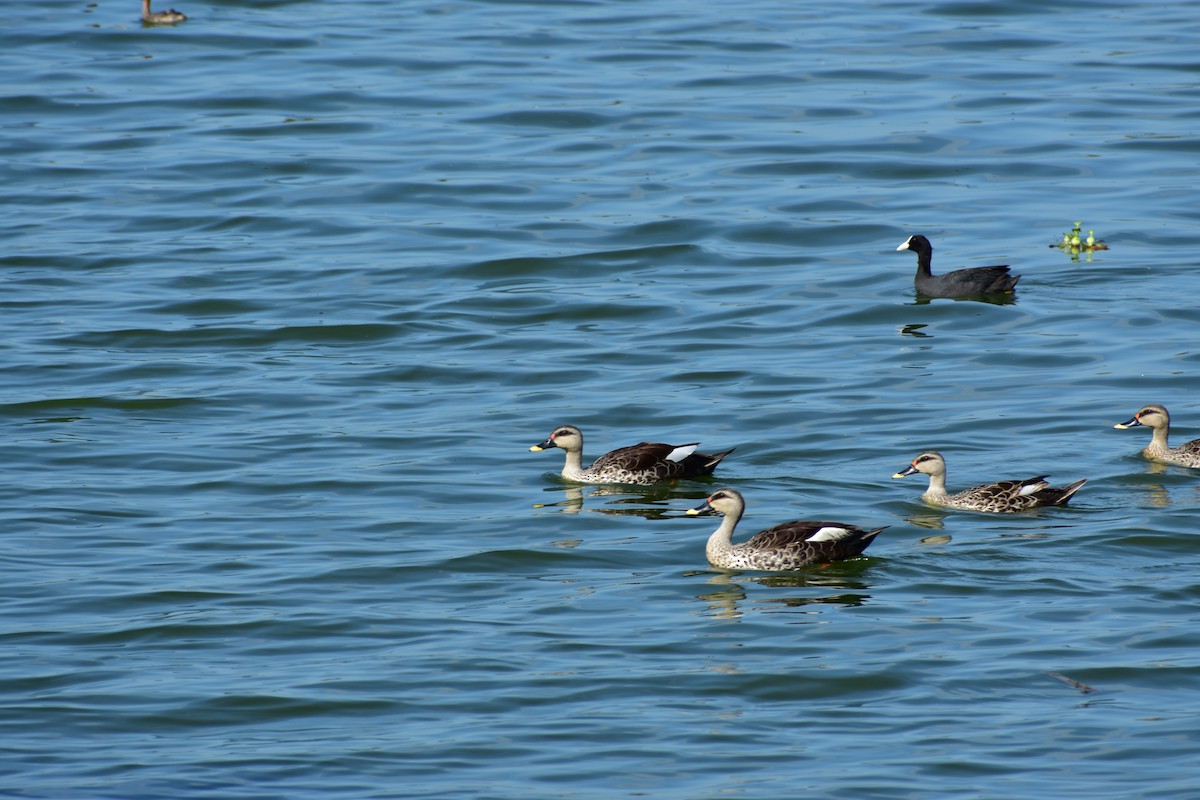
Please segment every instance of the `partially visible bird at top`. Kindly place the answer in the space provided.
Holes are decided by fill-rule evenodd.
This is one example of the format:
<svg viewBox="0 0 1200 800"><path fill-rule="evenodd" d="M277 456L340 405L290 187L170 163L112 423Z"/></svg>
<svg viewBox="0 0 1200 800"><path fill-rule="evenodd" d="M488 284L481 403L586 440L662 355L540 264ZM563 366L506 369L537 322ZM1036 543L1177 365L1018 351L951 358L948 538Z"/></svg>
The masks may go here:
<svg viewBox="0 0 1200 800"><path fill-rule="evenodd" d="M159 25L175 24L189 19L185 14L174 9L170 9L165 11L152 12L150 6L151 0L142 0L142 11L141 18L144 23Z"/></svg>

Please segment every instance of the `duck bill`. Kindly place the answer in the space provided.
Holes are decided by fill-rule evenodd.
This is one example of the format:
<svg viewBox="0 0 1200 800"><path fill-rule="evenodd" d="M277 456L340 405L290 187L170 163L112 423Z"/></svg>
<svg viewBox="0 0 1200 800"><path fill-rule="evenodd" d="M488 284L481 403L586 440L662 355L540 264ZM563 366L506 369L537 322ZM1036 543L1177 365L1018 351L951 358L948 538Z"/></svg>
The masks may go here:
<svg viewBox="0 0 1200 800"><path fill-rule="evenodd" d="M914 464L910 464L909 466L901 471L894 473L891 477L894 479L903 478L916 473L919 471Z"/></svg>
<svg viewBox="0 0 1200 800"><path fill-rule="evenodd" d="M901 251L905 250L910 249L909 240L905 240L903 243L896 248L897 251Z"/></svg>
<svg viewBox="0 0 1200 800"><path fill-rule="evenodd" d="M1125 422L1114 425L1114 428L1121 429L1128 429L1134 427L1141 426L1142 424L1136 416Z"/></svg>
<svg viewBox="0 0 1200 800"><path fill-rule="evenodd" d="M694 516L699 515L703 515L715 513L715 511L712 507L707 499L706 499L704 503L697 507L686 510L686 514Z"/></svg>
<svg viewBox="0 0 1200 800"><path fill-rule="evenodd" d="M538 444L533 445L529 448L531 452L540 452L555 447L554 442L552 438L548 438L548 439Z"/></svg>

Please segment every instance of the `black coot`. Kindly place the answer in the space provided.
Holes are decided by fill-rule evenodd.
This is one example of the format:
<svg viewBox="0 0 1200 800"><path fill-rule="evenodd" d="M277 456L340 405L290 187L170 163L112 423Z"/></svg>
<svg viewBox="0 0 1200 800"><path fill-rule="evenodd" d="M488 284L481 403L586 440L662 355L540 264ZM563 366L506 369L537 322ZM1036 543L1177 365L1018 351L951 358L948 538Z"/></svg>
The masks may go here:
<svg viewBox="0 0 1200 800"><path fill-rule="evenodd" d="M984 294L1012 293L1021 275L1010 275L1008 265L987 266L962 269L936 276L931 273L932 246L927 238L921 235L913 235L899 246L896 250L913 250L918 256L918 267L915 277L915 287L918 293L931 297L958 298Z"/></svg>

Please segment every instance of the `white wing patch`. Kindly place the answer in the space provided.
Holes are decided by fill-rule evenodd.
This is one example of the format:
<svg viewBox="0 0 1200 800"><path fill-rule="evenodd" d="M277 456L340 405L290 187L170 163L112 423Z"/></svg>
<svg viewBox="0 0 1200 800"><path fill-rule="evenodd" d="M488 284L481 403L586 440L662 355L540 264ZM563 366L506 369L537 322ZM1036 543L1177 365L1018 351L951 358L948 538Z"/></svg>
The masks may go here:
<svg viewBox="0 0 1200 800"><path fill-rule="evenodd" d="M1019 496L1026 496L1037 493L1043 489L1047 488L1048 484L1044 481L1039 481L1021 487L1018 493Z"/></svg>
<svg viewBox="0 0 1200 800"><path fill-rule="evenodd" d="M666 456L666 460L672 462L680 462L695 452L696 448L698 447L698 443L678 446Z"/></svg>
<svg viewBox="0 0 1200 800"><path fill-rule="evenodd" d="M819 529L806 539L806 541L813 542L837 541L846 538L852 534L852 531L846 528L838 527L826 526Z"/></svg>

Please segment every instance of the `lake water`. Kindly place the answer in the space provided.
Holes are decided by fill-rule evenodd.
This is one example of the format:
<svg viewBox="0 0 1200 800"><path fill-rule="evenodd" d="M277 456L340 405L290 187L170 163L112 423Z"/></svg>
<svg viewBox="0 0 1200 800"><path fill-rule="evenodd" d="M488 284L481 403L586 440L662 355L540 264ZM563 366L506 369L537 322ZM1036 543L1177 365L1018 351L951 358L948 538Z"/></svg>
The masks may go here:
<svg viewBox="0 0 1200 800"><path fill-rule="evenodd" d="M8 443L0 544L0 795L35 798L933 798L1179 798L1199 796L1200 471L1151 465L1139 456L1149 432L1112 429L1148 401L1175 413L1175 444L1200 433L1200 206L1200 18L1193 3L1025 2L748 3L418 0L402 3L177 1L192 19L176 27L142 27L136 2L49 2L7 5L0 40L3 416ZM785 575L710 570L703 545L717 520L682 514L721 484L747 495L741 536L792 518L829 518L888 528L862 559ZM563 421L584 429L586 458L645 439L736 449L712 479L651 488L573 488L557 479L563 454L527 452ZM1069 507L1004 517L929 509L918 500L924 480L889 478L927 447L947 455L950 488L1050 472L1056 484L1090 478ZM894 250L912 232L934 241L934 270L1008 262L1023 276L1014 302L922 301L913 294L914 256ZM1079 219L1111 248L1075 257L1052 246Z"/></svg>

